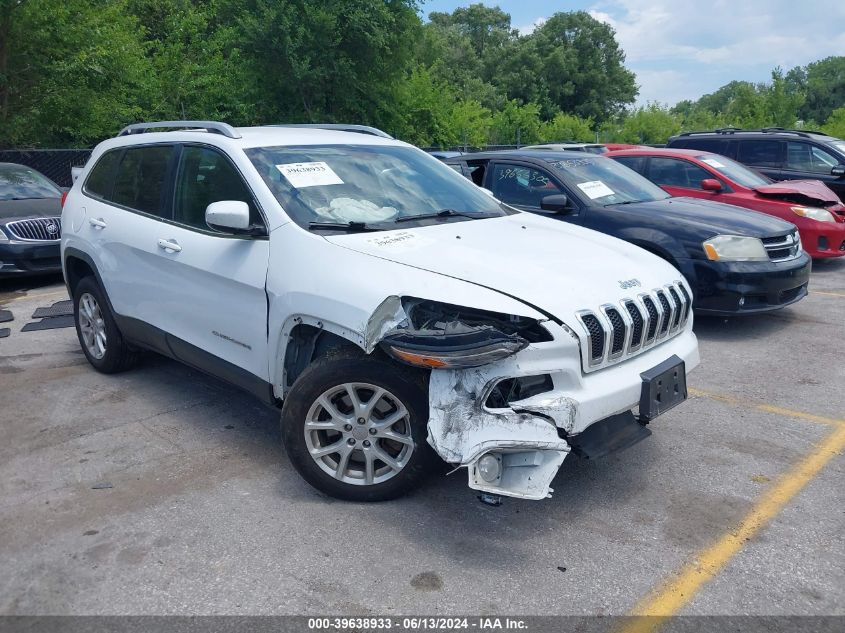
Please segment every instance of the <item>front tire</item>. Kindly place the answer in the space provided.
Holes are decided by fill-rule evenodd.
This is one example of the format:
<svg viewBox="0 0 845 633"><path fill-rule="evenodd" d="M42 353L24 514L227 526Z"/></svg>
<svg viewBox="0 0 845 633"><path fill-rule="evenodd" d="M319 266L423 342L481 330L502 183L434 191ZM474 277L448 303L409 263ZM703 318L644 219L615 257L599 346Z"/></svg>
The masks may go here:
<svg viewBox="0 0 845 633"><path fill-rule="evenodd" d="M82 350L90 364L99 372L108 374L121 372L130 368L136 362L137 354L130 349L124 340L109 309L109 305L105 299L105 293L93 277L87 276L80 281L74 291L73 302L75 326Z"/></svg>
<svg viewBox="0 0 845 633"><path fill-rule="evenodd" d="M354 501L380 501L398 497L420 484L430 470L434 454L425 439L428 414L427 391L421 376L410 370L370 357L356 358L326 358L318 360L306 369L293 385L285 401L282 413L282 434L287 454L302 477L315 488L333 497Z"/></svg>

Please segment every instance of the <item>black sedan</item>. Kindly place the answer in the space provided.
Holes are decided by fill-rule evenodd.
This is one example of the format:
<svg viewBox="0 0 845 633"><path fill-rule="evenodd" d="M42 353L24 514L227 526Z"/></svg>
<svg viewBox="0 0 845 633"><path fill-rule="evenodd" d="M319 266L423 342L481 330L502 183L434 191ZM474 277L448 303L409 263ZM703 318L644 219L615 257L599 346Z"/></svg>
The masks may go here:
<svg viewBox="0 0 845 633"><path fill-rule="evenodd" d="M602 232L633 243L672 263L685 277L695 293L696 312L723 315L757 313L781 308L806 297L811 260L801 247L797 231L794 225L774 217L728 205L689 198L672 198L661 189L634 171L602 156L543 150L517 150L471 154L449 159L446 163L491 192L501 201L522 210L549 216Z"/></svg>
<svg viewBox="0 0 845 633"><path fill-rule="evenodd" d="M26 166L9 163L0 163L0 277L60 272L61 204L62 190L44 175Z"/></svg>

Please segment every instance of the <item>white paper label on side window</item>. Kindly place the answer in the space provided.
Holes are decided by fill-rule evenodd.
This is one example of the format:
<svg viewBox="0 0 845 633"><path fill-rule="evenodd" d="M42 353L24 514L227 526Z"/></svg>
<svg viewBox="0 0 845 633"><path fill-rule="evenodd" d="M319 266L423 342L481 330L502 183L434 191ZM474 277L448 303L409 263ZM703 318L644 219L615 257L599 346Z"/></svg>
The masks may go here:
<svg viewBox="0 0 845 633"><path fill-rule="evenodd" d="M717 169L726 167L725 165L717 160L712 158L705 158L701 161Z"/></svg>
<svg viewBox="0 0 845 633"><path fill-rule="evenodd" d="M599 180L595 181L580 183L577 186L591 199L595 199L603 197L615 195L615 192L603 182Z"/></svg>
<svg viewBox="0 0 845 633"><path fill-rule="evenodd" d="M305 163L295 163L275 165L280 172L290 183L294 188L302 188L306 187L339 184L343 184L341 178L324 162L309 162Z"/></svg>

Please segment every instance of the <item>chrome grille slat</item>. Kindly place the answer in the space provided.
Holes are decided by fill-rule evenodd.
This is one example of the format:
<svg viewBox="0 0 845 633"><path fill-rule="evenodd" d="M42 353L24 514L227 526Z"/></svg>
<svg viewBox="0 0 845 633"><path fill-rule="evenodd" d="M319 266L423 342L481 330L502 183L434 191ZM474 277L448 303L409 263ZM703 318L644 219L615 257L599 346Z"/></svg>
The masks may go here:
<svg viewBox="0 0 845 633"><path fill-rule="evenodd" d="M800 239L795 231L787 235L778 237L762 238L763 245L771 261L775 262L786 261L798 257L800 253Z"/></svg>
<svg viewBox="0 0 845 633"><path fill-rule="evenodd" d="M682 281L676 281L661 288L638 294L636 298L625 297L616 304L604 304L595 310L582 310L575 313L587 343L582 345L582 360L585 371L593 371L617 363L657 345L681 332L688 323L692 314L691 296Z"/></svg>
<svg viewBox="0 0 845 633"><path fill-rule="evenodd" d="M13 239L24 241L57 241L61 239L61 218L57 217L45 217L8 222L5 226ZM51 234L50 227L55 228Z"/></svg>

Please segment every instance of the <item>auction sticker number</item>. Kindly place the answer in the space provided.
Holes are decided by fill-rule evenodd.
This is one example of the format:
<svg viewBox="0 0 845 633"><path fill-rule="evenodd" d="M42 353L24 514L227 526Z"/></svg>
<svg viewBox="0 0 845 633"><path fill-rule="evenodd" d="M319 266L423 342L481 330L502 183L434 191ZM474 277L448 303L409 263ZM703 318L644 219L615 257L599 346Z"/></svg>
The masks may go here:
<svg viewBox="0 0 845 633"><path fill-rule="evenodd" d="M290 183L294 187L299 188L328 185L343 184L342 179L324 162L308 162L304 163L294 163L275 165L279 171Z"/></svg>

